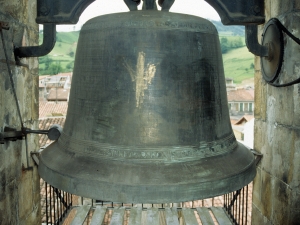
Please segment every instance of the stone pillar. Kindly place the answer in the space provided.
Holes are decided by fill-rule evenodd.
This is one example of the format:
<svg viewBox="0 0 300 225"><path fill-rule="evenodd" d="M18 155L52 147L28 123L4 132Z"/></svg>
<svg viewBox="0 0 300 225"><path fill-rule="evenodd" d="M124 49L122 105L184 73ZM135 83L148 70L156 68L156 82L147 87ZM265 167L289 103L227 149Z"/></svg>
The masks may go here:
<svg viewBox="0 0 300 225"><path fill-rule="evenodd" d="M24 126L33 129L38 129L38 62L37 58L21 59L22 66L16 65L13 50L14 46L21 46L38 45L38 26L35 22L36 12L36 0L28 0L24 1L14 0L5 0L0 2L0 21L8 22L10 30L3 30L5 42L14 83ZM19 140L15 142L10 142L0 145L0 224L14 225L25 224L31 225L40 224L40 197L39 178L36 167L30 158L27 166L25 140ZM13 95L1 39L0 42L0 132L7 126L20 130L21 124L17 111L16 103ZM30 152L38 150L38 135L28 135L28 151L30 156Z"/></svg>
<svg viewBox="0 0 300 225"><path fill-rule="evenodd" d="M255 66L255 132L254 149L259 151L264 155L259 165L256 177L254 181L253 199L252 224L299 224L300 218L300 85L298 84L293 86L280 88L273 87L267 84L262 78L259 57L256 57ZM278 18L295 36L300 37L300 0L265 0L266 23L272 17ZM284 41L285 49L283 66L280 76L281 83L288 82L300 77L300 46L295 43L289 37L285 36ZM263 25L258 28L262 34Z"/></svg>

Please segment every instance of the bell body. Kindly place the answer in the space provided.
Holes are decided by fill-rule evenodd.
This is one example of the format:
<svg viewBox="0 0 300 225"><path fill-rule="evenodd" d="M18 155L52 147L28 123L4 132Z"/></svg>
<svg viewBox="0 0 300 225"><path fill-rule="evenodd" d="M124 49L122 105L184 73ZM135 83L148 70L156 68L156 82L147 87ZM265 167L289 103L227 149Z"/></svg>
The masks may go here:
<svg viewBox="0 0 300 225"><path fill-rule="evenodd" d="M209 21L193 16L148 10L106 15L92 19L83 26L79 37L68 110L64 131L59 140L48 147L41 153L39 171L41 176L51 185L71 193L100 200L128 203L157 203L178 202L201 199L216 196L236 190L248 184L255 176L255 166L253 154L235 140L230 123L224 74L217 30Z"/></svg>

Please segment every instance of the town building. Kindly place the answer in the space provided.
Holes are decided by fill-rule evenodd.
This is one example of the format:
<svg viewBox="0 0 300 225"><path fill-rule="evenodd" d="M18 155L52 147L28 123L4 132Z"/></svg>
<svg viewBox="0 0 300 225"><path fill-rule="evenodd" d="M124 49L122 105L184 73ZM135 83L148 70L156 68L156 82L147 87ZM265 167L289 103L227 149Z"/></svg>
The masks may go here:
<svg viewBox="0 0 300 225"><path fill-rule="evenodd" d="M238 115L246 115L248 114L253 115L254 111L254 90L252 89L235 89L237 90L233 90L227 91L228 106L230 114L235 116Z"/></svg>
<svg viewBox="0 0 300 225"><path fill-rule="evenodd" d="M62 73L55 75L49 75L39 76L39 100L42 101L68 101L71 84L72 77L72 73L71 72L69 73Z"/></svg>

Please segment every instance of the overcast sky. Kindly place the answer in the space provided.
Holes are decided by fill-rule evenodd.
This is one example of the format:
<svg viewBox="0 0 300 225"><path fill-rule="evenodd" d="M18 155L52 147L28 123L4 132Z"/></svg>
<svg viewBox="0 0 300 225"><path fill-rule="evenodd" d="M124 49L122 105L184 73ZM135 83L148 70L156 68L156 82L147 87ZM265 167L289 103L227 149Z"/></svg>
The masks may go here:
<svg viewBox="0 0 300 225"><path fill-rule="evenodd" d="M123 0L111 0L109 1L97 0L89 5L87 9L83 13L80 18L79 22L75 25L61 25L57 26L57 31L68 31L79 30L82 25L88 20L94 17L106 14L114 13L119 12L127 12L128 9ZM212 20L220 20L220 19L217 13L208 3L203 0L176 0L172 7L170 11L174 12L187 14L194 15ZM141 9L141 3L139 7Z"/></svg>

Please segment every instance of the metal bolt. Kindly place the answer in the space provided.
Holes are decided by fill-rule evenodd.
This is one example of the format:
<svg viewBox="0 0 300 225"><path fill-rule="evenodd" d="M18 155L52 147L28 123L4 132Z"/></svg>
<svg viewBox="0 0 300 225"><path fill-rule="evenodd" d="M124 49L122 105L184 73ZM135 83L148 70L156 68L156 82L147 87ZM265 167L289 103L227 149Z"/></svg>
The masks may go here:
<svg viewBox="0 0 300 225"><path fill-rule="evenodd" d="M9 24L6 22L0 21L0 29L10 30L9 29Z"/></svg>
<svg viewBox="0 0 300 225"><path fill-rule="evenodd" d="M253 8L254 13L258 14L259 12L260 14L261 10L259 6L255 5Z"/></svg>
<svg viewBox="0 0 300 225"><path fill-rule="evenodd" d="M48 7L44 6L41 6L39 10L40 13L44 16L48 15L50 11Z"/></svg>

